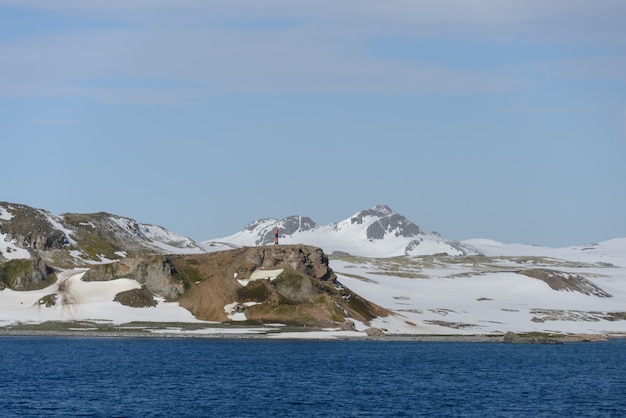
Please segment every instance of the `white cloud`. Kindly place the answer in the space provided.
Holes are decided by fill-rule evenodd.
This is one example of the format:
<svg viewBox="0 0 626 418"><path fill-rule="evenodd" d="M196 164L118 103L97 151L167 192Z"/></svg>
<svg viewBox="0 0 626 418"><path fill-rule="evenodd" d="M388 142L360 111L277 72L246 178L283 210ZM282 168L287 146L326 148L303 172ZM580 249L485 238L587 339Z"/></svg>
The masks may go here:
<svg viewBox="0 0 626 418"><path fill-rule="evenodd" d="M77 125L81 124L81 121L73 119L55 118L47 118L43 119L36 119L29 122L30 124L39 125Z"/></svg>
<svg viewBox="0 0 626 418"><path fill-rule="evenodd" d="M186 27L191 23L195 25L230 22L264 20L292 20L333 30L341 27L344 33L389 31L408 34L438 36L473 36L483 34L491 39L495 36L509 36L514 39L533 38L543 41L555 41L552 37L560 33L566 42L571 36L580 39L607 39L622 43L626 42L625 38L614 36L625 33L623 20L626 15L626 3L620 0L605 0L600 4L582 0L453 0L344 0L340 2L333 0L320 0L313 2L296 2L289 0L268 0L261 2L254 0L185 0L174 2L163 0L110 0L106 2L86 2L82 0L57 0L53 2L42 2L38 0L0 0L0 6L4 5L48 12L53 12L100 19L109 19L152 26L167 23L174 25L181 23Z"/></svg>
<svg viewBox="0 0 626 418"><path fill-rule="evenodd" d="M452 70L428 64L417 64L373 58L349 51L334 43L333 36L321 35L308 29L297 28L279 32L221 29L159 31L147 30L114 30L28 39L8 45L0 45L0 55L11 58L0 71L0 96L63 95L67 97L81 96L112 99L118 94L118 101L127 102L132 97L139 101L174 102L188 102L214 92L291 92L298 91L453 92L502 91L517 83L517 79L499 74ZM123 88L93 86L93 80L144 79L148 87ZM200 84L192 87L150 88L150 81L157 83L162 80L177 80Z"/></svg>
<svg viewBox="0 0 626 418"><path fill-rule="evenodd" d="M622 22L626 16L626 2L607 0L599 7L582 0L527 1L447 0L428 1L396 0L383 1L363 0L295 2L285 0L253 1L126 1L88 2L73 0L42 2L31 0L0 0L0 4L54 13L75 15L79 18L119 22L123 26L33 37L1 43L0 96L88 97L104 101L150 103L190 103L215 92L283 92L306 91L375 92L498 92L518 89L527 84L524 66L508 70L447 68L441 64L371 56L363 46L367 41L386 36L425 39L442 38L456 40L501 43L530 43L581 44L619 49L626 44L626 30ZM626 72L624 60L608 53L603 59L616 65L607 67L592 59L581 59L580 65L552 63L535 65L534 69L554 77L565 75L621 79ZM131 86L115 85L129 79L141 79L146 83ZM190 85L162 87L161 81L179 81ZM100 86L100 80L113 81L112 85Z"/></svg>

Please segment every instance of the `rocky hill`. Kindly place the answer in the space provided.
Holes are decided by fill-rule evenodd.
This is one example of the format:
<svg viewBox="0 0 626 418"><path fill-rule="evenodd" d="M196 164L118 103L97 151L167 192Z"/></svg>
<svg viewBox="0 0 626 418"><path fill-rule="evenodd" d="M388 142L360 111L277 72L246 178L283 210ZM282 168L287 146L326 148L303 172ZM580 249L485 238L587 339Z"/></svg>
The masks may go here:
<svg viewBox="0 0 626 418"><path fill-rule="evenodd" d="M99 283L131 279L138 285L127 287L111 296L111 300L136 309L151 308L163 302L176 302L200 320L224 322L234 320L256 323L277 322L284 324L315 326L342 326L350 329L353 319L367 325L373 318L388 315L387 311L365 300L339 284L322 249L303 245L274 245L207 252L204 246L157 226L141 224L131 219L105 213L53 215L47 211L13 203L0 203L0 290L23 291L50 290L33 304L38 307L45 306L43 313L61 304L64 310L76 311L87 297L77 293L78 283L67 278L69 269L82 268L72 275L81 274L80 283ZM64 279L58 279L61 271Z"/></svg>
<svg viewBox="0 0 626 418"><path fill-rule="evenodd" d="M38 256L50 263L61 266L72 266L106 262L120 259L128 255L144 252L165 253L200 253L205 251L204 246L188 238L178 235L159 226L139 223L132 219L102 212L91 214L71 214L55 215L47 211L19 204L0 202L0 262L15 259L21 259Z"/></svg>
<svg viewBox="0 0 626 418"><path fill-rule="evenodd" d="M354 320L367 325L375 318L389 315L388 311L368 301L341 285L328 265L328 259L321 249L304 246L279 246L253 247L201 254L177 255L140 254L110 263L94 265L81 275L81 288L91 283L135 280L140 285L120 291L111 296L111 300L134 309L148 309L162 303L176 302L193 314L196 319L215 322L244 321L251 324L278 323L288 325L314 327L340 327L349 330L354 328ZM28 271L29 287L25 288L25 280L7 280L0 269L0 281L13 290L30 290L48 288L47 294L35 302L34 306L46 305L40 312L45 318L46 310L59 306L68 312L86 310L83 300L94 297L78 291L76 281L62 280L52 286L57 277L54 271L30 260L19 260L25 263L24 272Z"/></svg>
<svg viewBox="0 0 626 418"><path fill-rule="evenodd" d="M343 324L351 318L367 324L376 317L389 315L387 311L365 300L339 284L334 273L328 265L328 259L321 249L307 246L279 246L252 247L200 255L182 255L170 257L170 261L186 286L186 291L179 299L182 306L188 309L198 318L209 320L226 321L236 313L243 314L250 321L266 323L273 322L297 325L322 326L334 326ZM231 305L230 312L224 308Z"/></svg>

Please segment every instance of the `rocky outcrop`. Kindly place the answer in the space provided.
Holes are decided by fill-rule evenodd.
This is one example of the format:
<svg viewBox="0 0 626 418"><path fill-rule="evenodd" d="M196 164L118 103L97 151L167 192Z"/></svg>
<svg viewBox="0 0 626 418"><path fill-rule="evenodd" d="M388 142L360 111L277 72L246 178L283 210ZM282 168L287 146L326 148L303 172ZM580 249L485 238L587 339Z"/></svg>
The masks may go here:
<svg viewBox="0 0 626 418"><path fill-rule="evenodd" d="M188 309L199 319L217 321L229 321L228 316L225 312L225 305L237 304L248 320L257 323L277 322L287 324L326 327L335 327L352 318L366 324L374 318L389 315L387 311L360 297L336 282L336 276L328 264L328 259L320 248L302 245L271 245L262 247L249 247L199 255L169 256L171 261L187 286L185 293L178 300L180 305ZM251 274L262 270L283 271L272 277L250 280Z"/></svg>
<svg viewBox="0 0 626 418"><path fill-rule="evenodd" d="M44 288L55 282L57 278L54 270L41 258L37 258L24 260L11 260L0 266L0 290L6 287L16 291L36 290Z"/></svg>
<svg viewBox="0 0 626 418"><path fill-rule="evenodd" d="M176 270L165 256L157 256L148 262L139 264L133 276L140 284L144 284L147 289L154 294L170 299L174 299L181 295L185 292L185 286L182 280L177 274Z"/></svg>
<svg viewBox="0 0 626 418"><path fill-rule="evenodd" d="M202 255L176 256L144 255L133 257L128 257L116 262L94 266L84 274L82 281L106 281L121 278L130 278L145 286L148 291L171 300L179 297L185 293L187 287L202 279L203 274L197 273L197 265L205 265L207 269L204 275L219 274L235 283L234 277L248 278L254 270L270 270L280 268L287 268L301 275L285 274L275 285L275 289L291 303L309 302L313 295L311 279L332 282L337 278L328 265L328 259L321 249L307 246L268 246L266 247L255 247ZM173 260L178 260L179 268L174 265ZM182 259L186 260L184 264L180 263Z"/></svg>
<svg viewBox="0 0 626 418"><path fill-rule="evenodd" d="M334 281L336 276L329 266L327 257L321 249L315 247L299 245L290 245L288 246L279 245L275 246L253 247L246 249L246 257L251 262L250 271L261 269L269 270L289 266L294 270L321 281Z"/></svg>
<svg viewBox="0 0 626 418"><path fill-rule="evenodd" d="M106 281L121 278L128 278L136 280L139 284L144 284L148 291L156 295L164 297L168 299L174 299L185 293L185 285L180 276L175 268L166 256L156 255L143 255L145 256L129 257L113 263L95 266L85 273L82 280L87 281Z"/></svg>
<svg viewBox="0 0 626 418"><path fill-rule="evenodd" d="M46 228L34 228L23 234L19 232L9 232L7 235L7 241L13 242L19 247L37 250L45 250L61 248L68 244L69 240L62 232L58 231L50 230Z"/></svg>
<svg viewBox="0 0 626 418"><path fill-rule="evenodd" d="M42 251L61 248L65 246L69 243L69 239L64 232L54 228L51 221L55 216L45 211L36 209L23 205L0 202L0 206L11 209L4 209L11 215L10 220L2 222L2 233L6 234L5 240L13 243L19 247L34 250Z"/></svg>
<svg viewBox="0 0 626 418"><path fill-rule="evenodd" d="M133 289L116 294L114 301L121 303L123 305L135 308L153 307L157 305L157 301L154 299L153 294L145 287L138 289Z"/></svg>
<svg viewBox="0 0 626 418"><path fill-rule="evenodd" d="M577 292L586 295L591 295L602 298L610 298L613 296L582 276L556 270L535 268L537 269L527 269L518 271L518 273L523 275L543 281L550 286L553 290Z"/></svg>
<svg viewBox="0 0 626 418"><path fill-rule="evenodd" d="M312 301L316 293L311 278L297 274L292 274L290 270L287 270L280 274L273 283L275 289L289 304L306 303Z"/></svg>
<svg viewBox="0 0 626 418"><path fill-rule="evenodd" d="M546 334L518 334L511 332L507 332L503 337L503 343L524 344L560 344L563 342L556 338L550 336Z"/></svg>

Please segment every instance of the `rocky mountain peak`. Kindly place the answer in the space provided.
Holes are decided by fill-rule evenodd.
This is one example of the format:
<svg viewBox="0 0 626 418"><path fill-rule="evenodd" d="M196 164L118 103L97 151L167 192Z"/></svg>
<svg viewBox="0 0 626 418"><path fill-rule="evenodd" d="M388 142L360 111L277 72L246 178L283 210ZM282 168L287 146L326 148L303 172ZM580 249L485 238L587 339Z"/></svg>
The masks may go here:
<svg viewBox="0 0 626 418"><path fill-rule="evenodd" d="M378 217L380 218L390 216L397 213L388 206L379 204L375 206L375 207L363 210L357 213L350 218L350 222L353 224L363 224L367 217Z"/></svg>
<svg viewBox="0 0 626 418"><path fill-rule="evenodd" d="M282 229L284 234L290 235L296 232L302 232L318 228L318 224L308 217L304 216L299 216L295 215L284 218L281 222Z"/></svg>
<svg viewBox="0 0 626 418"><path fill-rule="evenodd" d="M366 235L368 240L379 240L383 239L390 234L397 237L414 237L424 233L416 224L396 212L388 206L379 204L372 208L361 211L352 216L349 220L350 225L363 225L367 224Z"/></svg>

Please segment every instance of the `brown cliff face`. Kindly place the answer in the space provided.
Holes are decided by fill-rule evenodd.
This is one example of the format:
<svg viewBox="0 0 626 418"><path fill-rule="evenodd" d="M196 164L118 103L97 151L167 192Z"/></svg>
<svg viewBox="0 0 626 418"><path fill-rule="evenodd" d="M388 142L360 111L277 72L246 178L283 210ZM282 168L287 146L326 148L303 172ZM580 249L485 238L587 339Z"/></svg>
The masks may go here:
<svg viewBox="0 0 626 418"><path fill-rule="evenodd" d="M219 321L228 321L224 306L236 302L240 304L250 322L258 323L277 322L294 325L331 326L344 323L348 317L367 323L375 317L388 315L388 312L335 283L336 276L328 264L328 259L320 248L301 245L252 247L199 255L169 256L170 260L185 283L187 291L178 299L182 306L188 309L199 319ZM265 279L253 281L244 286L238 280L248 280L253 271L284 269L274 280ZM254 306L243 307L246 302L255 302Z"/></svg>
<svg viewBox="0 0 626 418"><path fill-rule="evenodd" d="M233 262L237 267L238 278L243 279L247 279L254 270L269 270L289 267L296 271L321 281L333 281L337 278L328 265L328 259L321 249L315 247L300 245L273 245L275 246L251 247L247 247L240 250L232 250L241 252L233 256Z"/></svg>

